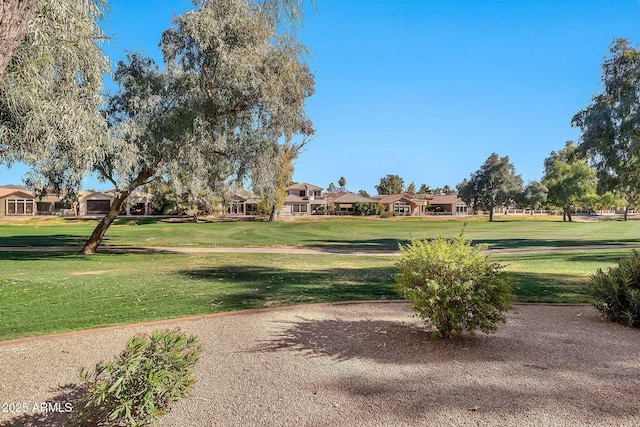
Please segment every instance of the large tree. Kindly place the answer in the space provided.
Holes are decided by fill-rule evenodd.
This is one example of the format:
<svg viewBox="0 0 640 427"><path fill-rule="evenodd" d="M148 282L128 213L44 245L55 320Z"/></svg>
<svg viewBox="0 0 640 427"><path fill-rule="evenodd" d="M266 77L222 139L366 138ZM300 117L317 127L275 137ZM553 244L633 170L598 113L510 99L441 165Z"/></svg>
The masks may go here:
<svg viewBox="0 0 640 427"><path fill-rule="evenodd" d="M577 148L573 141L568 141L563 149L557 152L553 151L549 154L551 155L544 160L544 174L541 182L548 188L548 194L547 198L549 202L563 209L563 221L572 221L571 211L573 205L579 202L590 194L595 194L596 190L596 173L589 165L586 161L577 157Z"/></svg>
<svg viewBox="0 0 640 427"><path fill-rule="evenodd" d="M465 180L457 186L460 196L468 205L472 205L476 211L476 205L480 204L489 211L489 221L493 221L493 211L496 206L504 205L514 200L518 194L522 191L523 182L521 176L516 174L515 167L509 161L508 156L503 157L499 157L496 153L492 153L478 170L471 175L469 180Z"/></svg>
<svg viewBox="0 0 640 427"><path fill-rule="evenodd" d="M626 221L629 207L640 193L640 51L632 46L626 39L617 39L611 44L610 53L602 65L602 80L603 92L593 97L590 105L576 114L572 120L572 124L581 129L579 151L588 155L597 172L599 192L616 190L626 195L627 203L624 217Z"/></svg>
<svg viewBox="0 0 640 427"><path fill-rule="evenodd" d="M403 193L405 189L404 184L404 180L397 175L390 174L385 177L381 178L379 184L375 186L376 190L379 195L385 195L398 194Z"/></svg>
<svg viewBox="0 0 640 427"><path fill-rule="evenodd" d="M298 135L310 135L313 130L304 110L304 102L313 92L313 78L304 59L303 49L292 37L279 33L280 26L276 18L265 12L264 5L244 0L197 1L201 8L176 17L172 27L163 34L162 43L166 71L162 71L149 59L134 55L119 64L114 78L121 88L110 100L107 112L111 127L111 144L117 146L96 166L102 178L115 184L117 195L109 212L98 225L83 249L83 253L93 253L129 195L134 189L159 176L167 175L196 192L199 188L222 189L229 179L254 181L254 189L263 191L279 189L279 185L264 186L266 181L273 180L275 165L281 164L284 150L282 142L289 143Z"/></svg>
<svg viewBox="0 0 640 427"><path fill-rule="evenodd" d="M2 2L0 21L1 52L0 73L0 163L24 162L33 168L27 180L29 185L37 189L45 186L62 187L77 187L95 160L100 158L99 144L104 147L105 121L97 109L103 101L101 95L103 74L109 71L109 62L98 45L103 36L98 24L104 5L103 0L62 0L14 1Z"/></svg>

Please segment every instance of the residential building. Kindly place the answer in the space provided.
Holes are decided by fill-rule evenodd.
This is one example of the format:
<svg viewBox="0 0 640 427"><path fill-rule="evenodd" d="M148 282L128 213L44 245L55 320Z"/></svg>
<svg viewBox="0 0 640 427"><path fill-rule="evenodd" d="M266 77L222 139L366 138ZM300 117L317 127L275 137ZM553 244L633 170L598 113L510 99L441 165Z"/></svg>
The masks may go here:
<svg viewBox="0 0 640 427"><path fill-rule="evenodd" d="M341 192L337 193L325 193L329 213L349 213L353 212L355 203L377 203L377 201L371 198L364 197L351 192Z"/></svg>
<svg viewBox="0 0 640 427"><path fill-rule="evenodd" d="M285 189L285 198L283 206L279 213L280 216L303 215L311 215L326 210L327 203L325 198L322 193L322 187L315 186L307 183L293 184Z"/></svg>
<svg viewBox="0 0 640 427"><path fill-rule="evenodd" d="M36 215L37 211L37 200L33 193L24 189L13 187L0 187L0 216L29 216Z"/></svg>
<svg viewBox="0 0 640 427"><path fill-rule="evenodd" d="M234 194L230 203L227 207L227 214L231 216L256 215L258 210L258 204L260 201L260 197L246 190L240 190Z"/></svg>
<svg viewBox="0 0 640 427"><path fill-rule="evenodd" d="M418 215L423 215L427 212L428 200L423 198L419 198L413 195L406 193L403 194L381 195L373 196L373 199L379 202L383 206L385 210L401 216Z"/></svg>

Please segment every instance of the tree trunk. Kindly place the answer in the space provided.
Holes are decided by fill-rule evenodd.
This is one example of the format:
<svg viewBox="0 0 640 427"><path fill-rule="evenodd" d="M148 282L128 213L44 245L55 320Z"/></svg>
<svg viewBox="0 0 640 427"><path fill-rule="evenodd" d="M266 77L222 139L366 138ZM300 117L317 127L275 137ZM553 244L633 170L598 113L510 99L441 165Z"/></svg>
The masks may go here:
<svg viewBox="0 0 640 427"><path fill-rule="evenodd" d="M127 191L121 193L114 201L111 206L109 211L98 224L85 244L81 252L84 254L95 254L98 246L99 246L106 232L121 211L123 205L126 199L129 195L131 191Z"/></svg>
<svg viewBox="0 0 640 427"><path fill-rule="evenodd" d="M627 221L628 220L628 216L629 208L630 207L628 203L625 207L624 216L624 221Z"/></svg>
<svg viewBox="0 0 640 427"><path fill-rule="evenodd" d="M494 207L492 206L490 207L489 208L489 222L492 222L493 220Z"/></svg>
<svg viewBox="0 0 640 427"><path fill-rule="evenodd" d="M567 208L565 207L563 207L563 222L566 222L567 220L566 216L567 214Z"/></svg>
<svg viewBox="0 0 640 427"><path fill-rule="evenodd" d="M0 49L0 82L2 82L11 59L19 47L27 31L29 21L32 15L35 4L37 0L0 0L0 45L3 49Z"/></svg>
<svg viewBox="0 0 640 427"><path fill-rule="evenodd" d="M565 207L566 216L569 222L572 222L571 207L569 206L570 207ZM564 214L563 216L563 221L564 219Z"/></svg>
<svg viewBox="0 0 640 427"><path fill-rule="evenodd" d="M277 214L277 211L275 206L272 206L271 212L269 217L268 222L275 222Z"/></svg>
<svg viewBox="0 0 640 427"><path fill-rule="evenodd" d="M96 227L90 237L85 244L81 252L84 254L95 254L98 246L100 245L101 241L109 227L113 222L120 212L124 203L133 190L149 182L147 180L155 174L156 170L146 169L139 173L135 180L128 186L128 190L120 192L111 206L109 211Z"/></svg>

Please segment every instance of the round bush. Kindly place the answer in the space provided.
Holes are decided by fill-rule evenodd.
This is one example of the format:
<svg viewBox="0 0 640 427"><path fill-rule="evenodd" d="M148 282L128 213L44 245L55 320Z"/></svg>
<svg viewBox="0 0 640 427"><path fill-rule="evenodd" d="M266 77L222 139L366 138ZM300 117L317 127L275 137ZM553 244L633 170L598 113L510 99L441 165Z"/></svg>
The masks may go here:
<svg viewBox="0 0 640 427"><path fill-rule="evenodd" d="M590 279L589 288L594 298L593 305L609 320L635 327L640 327L640 252L634 249L631 256L619 260L617 267L609 268L606 272L600 269Z"/></svg>
<svg viewBox="0 0 640 427"><path fill-rule="evenodd" d="M474 246L462 236L449 240L441 237L432 241L413 240L410 244L400 248L401 258L397 265L399 272L396 281L396 290L410 302L413 308L429 327L433 327L438 331L433 335L449 338L460 334L465 331L473 333L477 328L486 333L495 332L498 322L506 322L505 313L511 308L510 304L513 299L510 282L506 274L502 272L503 266L490 260L488 255L482 253L483 246Z"/></svg>

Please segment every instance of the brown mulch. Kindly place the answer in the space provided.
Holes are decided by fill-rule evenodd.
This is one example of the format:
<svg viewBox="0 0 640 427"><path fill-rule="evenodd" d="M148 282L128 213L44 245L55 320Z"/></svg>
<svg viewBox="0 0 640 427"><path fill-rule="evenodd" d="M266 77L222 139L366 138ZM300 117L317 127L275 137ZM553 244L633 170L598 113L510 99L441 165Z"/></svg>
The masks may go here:
<svg viewBox="0 0 640 427"><path fill-rule="evenodd" d="M196 369L198 379L191 397L177 403L171 413L161 419L160 426L267 425L316 426L458 426L640 426L640 331L603 321L591 306L518 305L495 335L480 334L449 341L433 340L404 303L322 304L166 324L198 335L206 350ZM112 357L122 349L128 337L136 332L154 330L150 325L0 344L0 410L0 425L63 425L66 407L78 407L78 369ZM16 412L17 403L27 411Z"/></svg>

